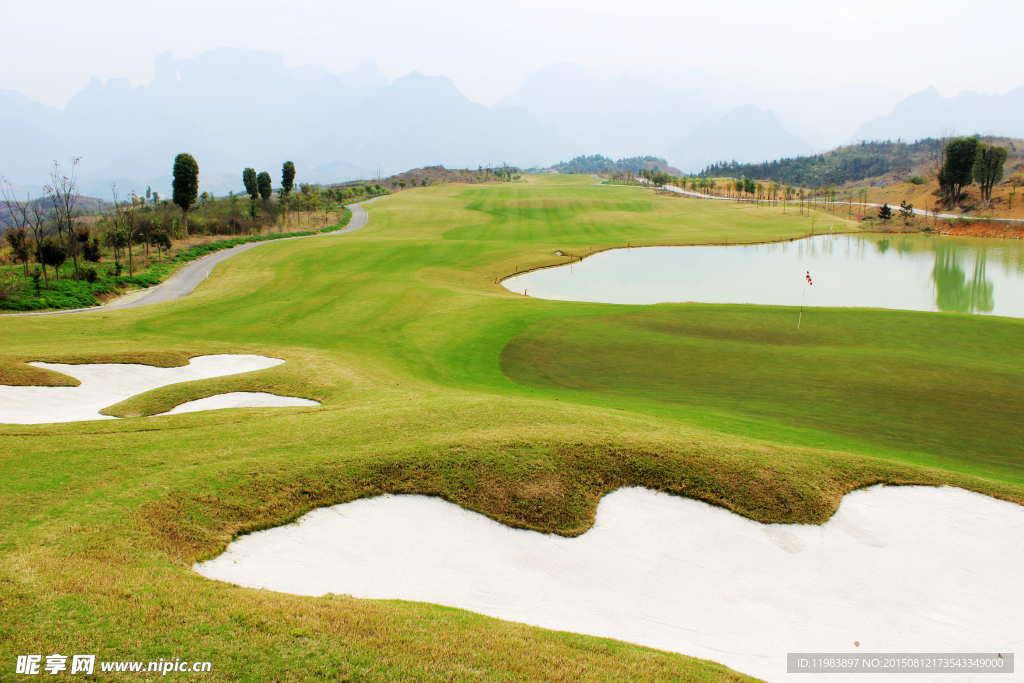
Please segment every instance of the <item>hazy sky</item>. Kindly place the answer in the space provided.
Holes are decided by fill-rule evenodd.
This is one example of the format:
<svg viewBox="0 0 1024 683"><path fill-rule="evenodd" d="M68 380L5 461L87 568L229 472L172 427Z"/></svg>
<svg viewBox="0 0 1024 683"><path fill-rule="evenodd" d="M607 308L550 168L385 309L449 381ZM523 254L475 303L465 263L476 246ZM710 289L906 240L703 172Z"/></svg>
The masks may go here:
<svg viewBox="0 0 1024 683"><path fill-rule="evenodd" d="M102 79L127 76L135 86L152 80L154 56L169 49L183 59L222 45L272 50L283 55L287 66L315 63L339 73L371 56L392 79L412 71L449 76L469 98L488 105L516 89L530 72L548 63L576 62L603 77L623 72L680 71L693 68L765 89L816 90L829 84L876 83L907 94L934 84L946 96L967 89L999 94L1024 83L1018 36L1024 24L1024 0L976 0L972 2L937 0L699 0L517 0L503 3L475 0L356 1L282 0L211 1L63 0L36 2L0 0L0 85L59 108L95 74Z"/></svg>

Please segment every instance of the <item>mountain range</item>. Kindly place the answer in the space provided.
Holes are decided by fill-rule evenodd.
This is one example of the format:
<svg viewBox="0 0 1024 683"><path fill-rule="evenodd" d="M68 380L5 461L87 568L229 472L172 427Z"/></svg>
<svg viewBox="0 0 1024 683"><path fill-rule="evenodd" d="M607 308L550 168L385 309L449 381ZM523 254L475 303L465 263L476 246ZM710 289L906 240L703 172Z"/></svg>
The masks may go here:
<svg viewBox="0 0 1024 683"><path fill-rule="evenodd" d="M177 152L190 151L200 163L202 189L220 194L241 189L241 169L269 170L276 181L283 160L295 161L301 182L331 182L390 174L421 166L474 167L484 165L546 166L584 153L618 157L657 155L686 172L695 172L716 161L754 162L821 151L855 139L916 139L950 131L1024 136L1024 85L1002 96L966 92L946 99L933 88L905 97L875 85L848 85L801 93L764 91L692 70L599 77L574 64L547 65L530 75L520 88L491 107L469 101L448 78L414 72L391 81L370 59L339 75L315 65L286 68L282 55L243 48L219 48L188 59L177 59L168 51L156 57L153 81L133 87L128 79L92 80L60 110L42 105L15 91L0 89L0 172L16 185L38 192L55 160L81 156L80 186L87 195L109 198L113 182L122 196L151 186L165 195L170 190L170 167Z"/></svg>

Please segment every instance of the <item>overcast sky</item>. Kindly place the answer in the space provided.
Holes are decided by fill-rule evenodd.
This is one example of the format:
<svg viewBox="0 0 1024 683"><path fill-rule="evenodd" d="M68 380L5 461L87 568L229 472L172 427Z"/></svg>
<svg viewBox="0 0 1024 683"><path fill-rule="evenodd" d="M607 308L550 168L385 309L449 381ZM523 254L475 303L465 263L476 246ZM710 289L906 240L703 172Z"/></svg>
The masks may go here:
<svg viewBox="0 0 1024 683"><path fill-rule="evenodd" d="M765 89L816 90L828 84L875 83L908 94L934 84L947 97L966 89L1000 94L1024 83L1019 35L1024 23L1024 0L976 0L972 2L937 0L699 0L516 0L504 3L475 0L368 1L282 0L213 1L61 0L34 2L0 0L0 87L17 90L43 103L60 107L95 74L103 80L127 76L135 86L152 80L154 56L169 49L181 59L221 46L267 49L283 54L287 67L314 62L339 74L371 56L391 79L413 71L448 76L471 99L488 105L515 90L530 72L549 63L576 62L601 77L633 72L700 70Z"/></svg>

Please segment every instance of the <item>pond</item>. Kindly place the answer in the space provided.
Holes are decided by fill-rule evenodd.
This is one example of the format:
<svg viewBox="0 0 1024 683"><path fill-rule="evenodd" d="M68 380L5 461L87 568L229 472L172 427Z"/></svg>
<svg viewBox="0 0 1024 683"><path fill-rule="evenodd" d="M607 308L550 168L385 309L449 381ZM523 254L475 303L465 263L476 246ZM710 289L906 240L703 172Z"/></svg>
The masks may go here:
<svg viewBox="0 0 1024 683"><path fill-rule="evenodd" d="M741 246L652 247L608 250L565 266L534 271L506 279L503 284L513 292L544 299L627 304L650 304L672 302L737 303L769 305L861 307L988 314L1024 318L1024 245L1021 241L922 235L860 234L856 235L826 235L789 242ZM805 285L808 272L812 283Z"/></svg>

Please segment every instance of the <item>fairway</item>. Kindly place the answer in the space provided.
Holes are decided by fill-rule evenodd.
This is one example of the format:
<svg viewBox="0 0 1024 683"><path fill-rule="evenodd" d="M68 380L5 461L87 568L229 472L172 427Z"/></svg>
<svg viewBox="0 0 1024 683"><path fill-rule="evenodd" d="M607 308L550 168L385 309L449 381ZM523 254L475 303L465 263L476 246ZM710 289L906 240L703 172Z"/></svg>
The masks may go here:
<svg viewBox="0 0 1024 683"><path fill-rule="evenodd" d="M53 425L0 425L4 446L0 461L0 596L5 624L0 653L96 651L109 659L152 660L189 654L215 663L203 681L328 680L751 680L718 664L604 639L553 632L432 605L251 591L205 579L192 571L192 563L217 556L236 535L285 524L315 508L387 493L432 494L515 527L575 536L589 529L600 496L622 486L642 486L711 503L761 522L824 523L850 490L878 483L950 484L1024 503L1024 456L1019 418L1024 330L1020 320L892 311L811 309L799 334L792 328L797 309L707 305L627 306L537 300L510 293L497 281L516 272L566 262L556 251L575 254L625 246L761 242L803 237L813 219L781 209L660 195L635 187L598 187L586 176L527 176L524 182L434 186L401 192L368 205L369 224L358 232L267 244L222 262L192 294L176 302L125 310L1 320L0 374L23 383L59 383L62 378L25 366L24 362L138 362L182 366L190 356L252 353L286 362L260 371L161 387L106 409L107 415L144 417ZM321 402L320 408L237 409L150 417L186 402L228 392L264 392ZM858 229L829 216L837 231Z"/></svg>

